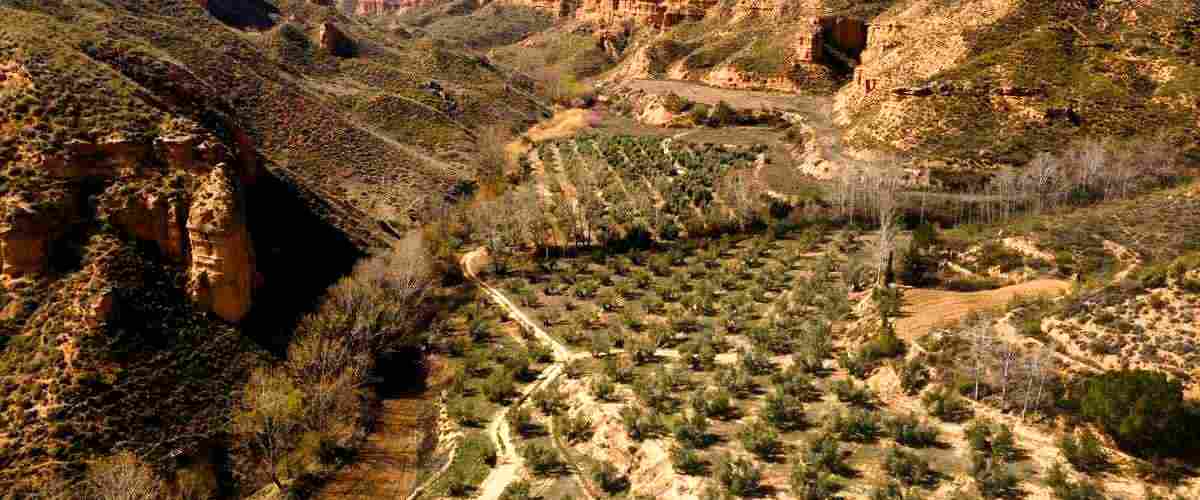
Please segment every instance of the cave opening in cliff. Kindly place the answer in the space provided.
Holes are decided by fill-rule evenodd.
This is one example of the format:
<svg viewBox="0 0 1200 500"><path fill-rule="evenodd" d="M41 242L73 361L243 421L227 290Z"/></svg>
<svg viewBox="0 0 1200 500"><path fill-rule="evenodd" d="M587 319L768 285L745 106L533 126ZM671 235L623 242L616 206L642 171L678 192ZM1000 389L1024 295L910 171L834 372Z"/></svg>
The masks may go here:
<svg viewBox="0 0 1200 500"><path fill-rule="evenodd" d="M860 64L862 55L867 46L868 26L862 19L842 17L822 17L820 21L822 40L822 56L826 64L843 76L848 76L854 73L854 68Z"/></svg>

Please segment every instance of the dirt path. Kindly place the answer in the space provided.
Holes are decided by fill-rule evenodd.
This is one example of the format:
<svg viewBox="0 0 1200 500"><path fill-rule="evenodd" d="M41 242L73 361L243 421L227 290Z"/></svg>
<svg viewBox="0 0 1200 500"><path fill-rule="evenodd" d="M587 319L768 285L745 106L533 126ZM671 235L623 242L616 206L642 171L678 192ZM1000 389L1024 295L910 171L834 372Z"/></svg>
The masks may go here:
<svg viewBox="0 0 1200 500"><path fill-rule="evenodd" d="M405 498L414 487L418 470L420 448L424 433L420 431L422 416L426 414L430 402L421 396L383 400L376 427L369 435L355 463L338 471L316 497L330 500L356 498Z"/></svg>
<svg viewBox="0 0 1200 500"><path fill-rule="evenodd" d="M902 318L896 321L897 334L903 338L913 339L940 325L956 322L967 316L971 311L979 311L1001 307L1016 296L1044 294L1054 295L1063 293L1071 289L1071 282L1051 279L1042 279L992 290L973 292L957 292L941 290L919 289L910 289L905 291L905 303L902 309Z"/></svg>
<svg viewBox="0 0 1200 500"><path fill-rule="evenodd" d="M555 361L552 365L542 372L537 381L523 389L516 402L497 413L489 423L487 429L498 452L497 466L493 468L480 486L477 498L481 500L497 500L508 485L517 480L524 467L524 461L513 443L512 433L507 418L509 411L520 406L534 393L548 386L561 376L567 363L572 357L571 351L543 330L501 292L481 280L476 272L475 261L486 254L486 249L480 248L465 255L460 262L467 278L477 283L486 294L524 328L532 332L541 341L551 346Z"/></svg>

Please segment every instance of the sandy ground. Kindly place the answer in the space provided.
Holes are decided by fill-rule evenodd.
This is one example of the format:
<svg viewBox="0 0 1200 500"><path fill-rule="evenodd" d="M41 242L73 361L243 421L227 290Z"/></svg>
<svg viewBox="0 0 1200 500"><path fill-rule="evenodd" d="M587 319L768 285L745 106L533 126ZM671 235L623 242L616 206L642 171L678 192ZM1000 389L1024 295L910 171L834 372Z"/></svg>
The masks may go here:
<svg viewBox="0 0 1200 500"><path fill-rule="evenodd" d="M420 429L420 419L429 403L421 396L387 400L383 401L378 421L374 430L368 437L354 464L339 471L316 498L324 499L367 498L405 498L415 485L421 440L424 434Z"/></svg>
<svg viewBox="0 0 1200 500"><path fill-rule="evenodd" d="M973 311L979 311L1002 307L1016 296L1030 296L1040 294L1056 295L1067 292L1071 287L1071 282L1051 279L1041 279L997 289L977 292L959 292L923 289L910 289L905 291L905 302L902 312L903 317L896 321L896 329L899 336L910 340L920 336L938 326L959 321Z"/></svg>
<svg viewBox="0 0 1200 500"><path fill-rule="evenodd" d="M551 346L555 357L555 362L541 374L536 382L525 387L516 402L496 414L488 425L488 431L498 451L498 462L480 486L477 498L481 500L498 500L508 485L519 479L524 467L524 461L513 442L512 432L508 423L508 412L524 403L530 395L553 383L563 372L565 365L572 357L570 350L557 341L541 328L517 307L501 292L482 281L477 275L475 261L486 258L486 249L480 248L464 256L461 261L464 272L468 278L475 281L489 296L515 320L534 333L537 338Z"/></svg>
<svg viewBox="0 0 1200 500"><path fill-rule="evenodd" d="M814 107L831 108L833 99L827 97L803 96L787 93L745 90L732 90L706 86L693 82L669 80L633 80L622 84L629 88L656 94L674 93L691 101L714 105L723 100L732 107L741 109L752 108L774 108L797 109Z"/></svg>

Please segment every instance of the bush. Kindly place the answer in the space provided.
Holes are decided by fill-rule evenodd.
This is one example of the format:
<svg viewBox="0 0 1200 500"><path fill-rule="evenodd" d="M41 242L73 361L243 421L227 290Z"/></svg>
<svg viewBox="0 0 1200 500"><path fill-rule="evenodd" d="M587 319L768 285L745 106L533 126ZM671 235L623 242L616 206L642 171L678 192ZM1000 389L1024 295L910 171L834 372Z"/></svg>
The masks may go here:
<svg viewBox="0 0 1200 500"><path fill-rule="evenodd" d="M1046 484L1051 488L1056 498L1060 500L1106 500L1103 492L1095 485L1089 482L1084 481L1076 482L1070 480L1060 464L1056 463L1047 474Z"/></svg>
<svg viewBox="0 0 1200 500"><path fill-rule="evenodd" d="M535 474L542 475L549 474L561 468L561 463L557 454L554 450L547 446L536 443L532 443L525 446L521 451L522 456Z"/></svg>
<svg viewBox="0 0 1200 500"><path fill-rule="evenodd" d="M1089 431L1085 430L1078 435L1072 434L1064 435L1059 442L1059 449L1065 459L1077 470L1084 472L1095 472L1105 469L1109 463L1107 455L1099 439Z"/></svg>
<svg viewBox="0 0 1200 500"><path fill-rule="evenodd" d="M961 422L967 420L973 415L973 411L969 405L957 392L945 387L939 387L925 393L922 399L924 406L929 413L939 419L946 422Z"/></svg>
<svg viewBox="0 0 1200 500"><path fill-rule="evenodd" d="M804 425L804 412L803 403L796 397L787 393L783 387L777 387L775 393L767 397L763 413L764 419L772 425L781 430L795 430Z"/></svg>
<svg viewBox="0 0 1200 500"><path fill-rule="evenodd" d="M721 419L731 419L737 416L737 409L732 402L732 397L728 390L719 387L711 396L703 400L705 414L710 417Z"/></svg>
<svg viewBox="0 0 1200 500"><path fill-rule="evenodd" d="M584 415L578 415L574 417L564 416L555 416L554 422L555 428L560 429L563 436L569 444L586 441L592 437L594 431L591 420Z"/></svg>
<svg viewBox="0 0 1200 500"><path fill-rule="evenodd" d="M762 460L771 461L775 459L782 450L782 444L776 431L761 421L756 421L743 427L738 433L738 437L745 449Z"/></svg>
<svg viewBox="0 0 1200 500"><path fill-rule="evenodd" d="M894 417L886 420L884 425L887 432L898 443L909 447L920 448L933 446L937 444L938 438L938 432L937 428L917 420L915 416L909 414L908 416Z"/></svg>
<svg viewBox="0 0 1200 500"><path fill-rule="evenodd" d="M929 382L930 378L930 373L927 366L929 361L922 356L906 361L902 361L896 362L893 366L896 373L900 380L901 387L907 395L914 396L920 393Z"/></svg>
<svg viewBox="0 0 1200 500"><path fill-rule="evenodd" d="M735 496L746 497L757 495L762 488L762 474L760 470L747 460L742 458L735 458L725 453L717 463L715 474L717 481L724 487L726 491Z"/></svg>
<svg viewBox="0 0 1200 500"><path fill-rule="evenodd" d="M629 488L630 484L628 478L624 475L619 473L615 467L609 463L605 462L597 466L593 469L592 476L593 481L604 491L610 495L613 495Z"/></svg>
<svg viewBox="0 0 1200 500"><path fill-rule="evenodd" d="M906 490L899 484L895 482L890 482L874 487L869 495L869 500L917 500L923 498L917 494L916 490Z"/></svg>
<svg viewBox="0 0 1200 500"><path fill-rule="evenodd" d="M1195 434L1184 409L1182 384L1169 380L1165 374L1142 370L1123 370L1109 372L1092 378L1084 383L1080 407L1083 416L1101 426L1124 449L1141 453L1160 454L1165 455L1179 452L1195 442Z"/></svg>
<svg viewBox="0 0 1200 500"><path fill-rule="evenodd" d="M1018 492L1019 480L1006 462L999 458L980 453L972 453L972 463L971 472L977 488L984 498L1013 498Z"/></svg>
<svg viewBox="0 0 1200 500"><path fill-rule="evenodd" d="M493 403L503 404L516 393L512 374L505 370L494 370L488 377L483 386L482 390L486 398Z"/></svg>
<svg viewBox="0 0 1200 500"><path fill-rule="evenodd" d="M448 406L448 410L450 417L463 426L474 427L481 425L480 417L483 411L476 399L466 398L451 401Z"/></svg>
<svg viewBox="0 0 1200 500"><path fill-rule="evenodd" d="M616 401L615 394L615 386L607 376L598 376L593 379L590 385L590 388L594 396L599 400L605 402L612 402Z"/></svg>
<svg viewBox="0 0 1200 500"><path fill-rule="evenodd" d="M704 474L707 468L707 464L702 459L696 451L686 446L677 446L672 447L670 451L673 468L683 474L697 476Z"/></svg>
<svg viewBox="0 0 1200 500"><path fill-rule="evenodd" d="M856 408L847 413L843 413L836 415L830 420L829 429L842 440L863 443L875 442L878 438L880 433L880 425L879 418L872 412Z"/></svg>
<svg viewBox="0 0 1200 500"><path fill-rule="evenodd" d="M639 407L631 405L621 409L620 414L624 428L629 436L636 441L641 441L662 433L665 429L665 426L660 415L655 410L644 411Z"/></svg>
<svg viewBox="0 0 1200 500"><path fill-rule="evenodd" d="M907 452L898 447L893 447L888 450L884 463L884 467L891 477L908 486L929 484L933 481L934 475L927 460L913 453Z"/></svg>
<svg viewBox="0 0 1200 500"><path fill-rule="evenodd" d="M799 500L830 500L835 499L842 486L829 471L796 461L793 466L790 477L790 485L792 489L792 495Z"/></svg>
<svg viewBox="0 0 1200 500"><path fill-rule="evenodd" d="M507 486L501 495L499 500L531 500L536 497L532 496L530 483L522 480L517 480Z"/></svg>
<svg viewBox="0 0 1200 500"><path fill-rule="evenodd" d="M972 449L1006 461L1015 460L1019 454L1011 428L1005 424L994 425L987 420L977 419L965 428L964 433Z"/></svg>
<svg viewBox="0 0 1200 500"><path fill-rule="evenodd" d="M850 471L844 460L841 450L841 446L833 434L825 432L809 442L804 452L803 461L808 467L833 474L844 475L849 475Z"/></svg>
<svg viewBox="0 0 1200 500"><path fill-rule="evenodd" d="M874 396L868 387L855 384L852 380L843 379L836 381L832 384L832 388L839 401L852 405L862 407L867 407L871 406L874 400Z"/></svg>
<svg viewBox="0 0 1200 500"><path fill-rule="evenodd" d="M706 417L701 413L692 411L690 416L684 415L676 424L673 431L674 438L686 447L691 448L703 448L711 444L713 437L708 433L709 429L709 423Z"/></svg>

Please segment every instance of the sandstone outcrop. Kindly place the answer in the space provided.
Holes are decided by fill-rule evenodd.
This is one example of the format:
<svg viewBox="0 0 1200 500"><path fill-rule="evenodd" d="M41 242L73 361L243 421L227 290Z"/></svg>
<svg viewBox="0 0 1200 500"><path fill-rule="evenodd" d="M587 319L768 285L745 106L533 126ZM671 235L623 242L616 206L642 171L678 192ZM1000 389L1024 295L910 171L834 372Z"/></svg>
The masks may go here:
<svg viewBox="0 0 1200 500"><path fill-rule="evenodd" d="M224 165L218 165L205 179L196 193L187 218L187 229L191 247L191 263L189 274L188 291L194 301L224 319L235 322L240 320L249 312L255 272L255 260L244 214L243 202L231 174Z"/></svg>
<svg viewBox="0 0 1200 500"><path fill-rule="evenodd" d="M355 14L363 16L370 16L392 14L400 14L416 8L429 7L443 2L440 0L358 0L357 4L354 8Z"/></svg>
<svg viewBox="0 0 1200 500"><path fill-rule="evenodd" d="M327 22L320 25L318 32L318 40L320 47L329 53L338 56L345 57L352 56L355 51L355 42L350 38L335 25Z"/></svg>
<svg viewBox="0 0 1200 500"><path fill-rule="evenodd" d="M98 195L95 216L130 237L155 244L162 258L188 268L189 293L198 305L229 321L240 321L249 310L256 276L252 242L246 224L242 187L253 182L257 162L243 157L246 150L254 154L249 136L234 134L234 141L243 138L236 155L224 143L205 133L167 132L152 141L137 141L115 136L96 142L74 141L56 155L40 157L40 168L60 190L43 190L38 200L5 198L0 223L0 273L4 280L44 273L54 242L70 229L72 220L88 216L78 212L76 190L82 181L106 183L106 188Z"/></svg>
<svg viewBox="0 0 1200 500"><path fill-rule="evenodd" d="M29 198L30 194L10 195L0 198L0 283L6 284L17 278L37 276L44 273L47 269L53 244L69 229L78 209L75 198L69 193L58 190L46 190L36 194L37 199Z"/></svg>
<svg viewBox="0 0 1200 500"><path fill-rule="evenodd" d="M358 15L377 15L391 13L400 10L402 2L399 0L358 0L355 12Z"/></svg>

